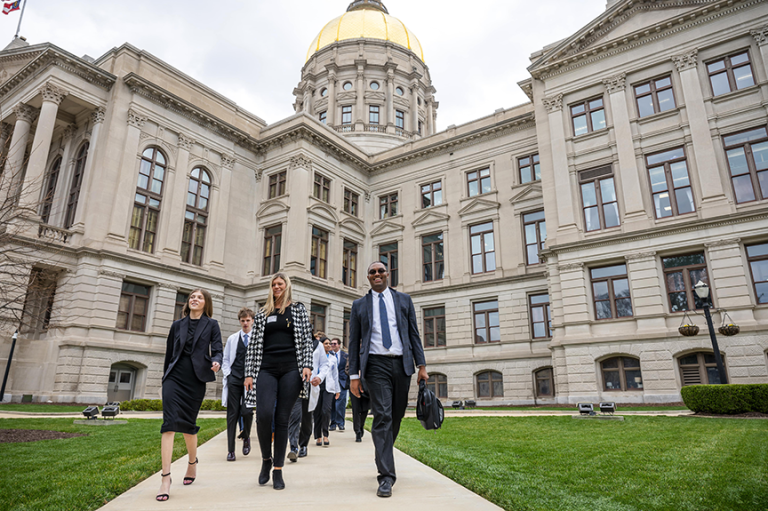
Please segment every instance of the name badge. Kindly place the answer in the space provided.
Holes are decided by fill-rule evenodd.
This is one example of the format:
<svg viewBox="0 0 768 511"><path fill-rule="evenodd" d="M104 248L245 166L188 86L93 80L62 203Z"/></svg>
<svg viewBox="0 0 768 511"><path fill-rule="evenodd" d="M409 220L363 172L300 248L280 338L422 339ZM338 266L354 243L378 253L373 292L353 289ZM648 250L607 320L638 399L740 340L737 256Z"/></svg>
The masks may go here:
<svg viewBox="0 0 768 511"><path fill-rule="evenodd" d="M267 319L267 323L272 323L277 321L277 316L269 316Z"/></svg>

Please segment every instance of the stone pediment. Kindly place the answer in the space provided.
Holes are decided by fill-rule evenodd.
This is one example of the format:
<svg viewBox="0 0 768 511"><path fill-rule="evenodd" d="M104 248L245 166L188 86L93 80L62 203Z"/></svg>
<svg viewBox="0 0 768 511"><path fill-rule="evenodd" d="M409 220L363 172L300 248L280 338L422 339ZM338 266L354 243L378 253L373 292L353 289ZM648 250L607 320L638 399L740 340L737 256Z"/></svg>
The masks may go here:
<svg viewBox="0 0 768 511"><path fill-rule="evenodd" d="M534 181L518 188L514 191L509 203L515 204L515 203L532 199L539 199L543 197L542 187L540 181Z"/></svg>
<svg viewBox="0 0 768 511"><path fill-rule="evenodd" d="M338 224L339 220L338 215L334 209L323 203L317 202L307 208L308 213L313 214L325 220L334 224Z"/></svg>
<svg viewBox="0 0 768 511"><path fill-rule="evenodd" d="M315 104L315 109L318 110L322 110L328 107L328 100L327 96L322 98L317 100Z"/></svg>
<svg viewBox="0 0 768 511"><path fill-rule="evenodd" d="M459 216L464 216L476 213L500 209L500 204L494 201L490 201L486 199L477 198L470 201L458 211Z"/></svg>
<svg viewBox="0 0 768 511"><path fill-rule="evenodd" d="M396 233L400 233L404 230L404 226L387 220L385 220L377 225L371 232L371 236L384 236Z"/></svg>
<svg viewBox="0 0 768 511"><path fill-rule="evenodd" d="M338 93L337 96L337 102L340 102L355 101L357 97L357 95L355 91L343 91L345 92Z"/></svg>
<svg viewBox="0 0 768 511"><path fill-rule="evenodd" d="M286 213L290 208L290 206L278 200L279 201L273 201L262 204L256 214L256 217L260 219L269 216L277 214Z"/></svg>
<svg viewBox="0 0 768 511"><path fill-rule="evenodd" d="M403 97L398 96L394 96L393 100L395 105L398 106L408 109L410 104L409 100Z"/></svg>
<svg viewBox="0 0 768 511"><path fill-rule="evenodd" d="M412 222L412 226L415 227L429 224L437 222L445 223L451 218L448 214L433 210L429 209L420 215Z"/></svg>
<svg viewBox="0 0 768 511"><path fill-rule="evenodd" d="M383 92L373 91L368 91L364 93L364 98L367 100L379 101L383 103L386 101L386 97L384 93Z"/></svg>
<svg viewBox="0 0 768 511"><path fill-rule="evenodd" d="M348 230L353 233L357 234L363 238L364 238L366 234L365 227L364 223L360 219L348 217L341 221L340 226Z"/></svg>

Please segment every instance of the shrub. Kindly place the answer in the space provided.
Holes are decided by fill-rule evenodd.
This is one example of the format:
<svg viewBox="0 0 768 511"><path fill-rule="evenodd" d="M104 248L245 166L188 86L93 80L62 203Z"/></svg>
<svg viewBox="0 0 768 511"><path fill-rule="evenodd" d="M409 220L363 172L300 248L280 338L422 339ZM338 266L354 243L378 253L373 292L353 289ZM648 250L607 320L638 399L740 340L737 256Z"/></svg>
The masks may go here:
<svg viewBox="0 0 768 511"><path fill-rule="evenodd" d="M159 399L133 399L135 400L125 401L120 403L120 407L121 411L162 411L162 401Z"/></svg>
<svg viewBox="0 0 768 511"><path fill-rule="evenodd" d="M745 384L741 385L730 384L726 385L698 385L682 387L681 392L685 405L694 412L699 412L719 414L738 414L750 412L768 413L768 384Z"/></svg>
<svg viewBox="0 0 768 511"><path fill-rule="evenodd" d="M201 406L201 410L220 411L226 411L226 407L223 407L220 399L213 400L207 399L203 401Z"/></svg>

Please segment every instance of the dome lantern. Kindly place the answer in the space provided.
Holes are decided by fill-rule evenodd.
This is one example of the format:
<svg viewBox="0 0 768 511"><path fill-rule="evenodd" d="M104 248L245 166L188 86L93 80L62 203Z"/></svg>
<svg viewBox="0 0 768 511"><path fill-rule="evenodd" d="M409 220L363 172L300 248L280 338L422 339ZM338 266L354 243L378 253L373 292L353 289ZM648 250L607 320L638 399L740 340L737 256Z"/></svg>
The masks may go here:
<svg viewBox="0 0 768 511"><path fill-rule="evenodd" d="M380 0L354 0L347 9L347 12L358 10L372 9L376 10L389 14L387 9Z"/></svg>

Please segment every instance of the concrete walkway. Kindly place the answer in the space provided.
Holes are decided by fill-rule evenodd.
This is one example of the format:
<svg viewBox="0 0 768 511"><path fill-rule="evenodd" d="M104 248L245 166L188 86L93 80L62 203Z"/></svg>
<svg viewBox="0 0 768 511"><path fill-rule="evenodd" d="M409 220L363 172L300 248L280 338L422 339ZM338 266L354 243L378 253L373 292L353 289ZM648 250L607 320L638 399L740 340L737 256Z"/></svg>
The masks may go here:
<svg viewBox="0 0 768 511"><path fill-rule="evenodd" d="M397 450L395 455L398 478L391 498L380 498L376 496L377 485L373 446L370 435L367 431L361 443L357 443L349 421L345 432L331 432L329 448L318 447L310 440L309 455L295 463L287 461L284 470L286 490L275 491L270 484L259 487L257 479L261 464L258 443L254 436L252 453L246 457L241 455L241 441L237 442L237 462L226 462L226 432L221 433L200 447L198 451L199 462L196 482L184 487L182 483L188 461L186 456L173 463L170 499L165 502L154 501L161 481L159 472L118 497L101 509L107 511L161 510L219 510L234 511L260 509L278 510L309 509L320 511L344 508L371 511L398 508L403 511L408 509L449 511L456 510L488 511L501 509L421 463Z"/></svg>

